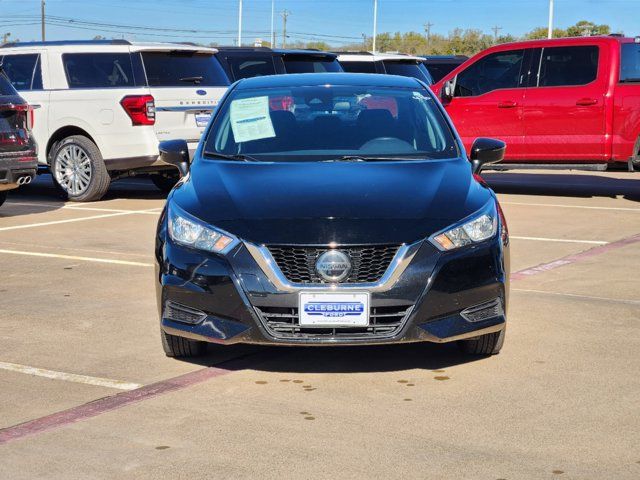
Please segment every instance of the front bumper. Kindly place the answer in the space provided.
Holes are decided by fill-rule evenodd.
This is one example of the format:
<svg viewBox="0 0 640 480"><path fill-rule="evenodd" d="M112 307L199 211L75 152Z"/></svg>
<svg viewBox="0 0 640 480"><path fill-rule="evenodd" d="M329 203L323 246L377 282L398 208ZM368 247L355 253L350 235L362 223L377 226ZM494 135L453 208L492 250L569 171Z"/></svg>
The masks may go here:
<svg viewBox="0 0 640 480"><path fill-rule="evenodd" d="M505 328L508 293L509 256L508 245L503 245L499 233L494 239L456 252L441 253L426 240L412 246L411 257L401 274L385 285L369 289L371 312L399 312L395 328L343 329L321 329L311 332L302 329L297 333L284 333L273 328L270 315L282 315L283 311L289 318L297 312L299 291L279 284L251 252L251 246L241 244L225 257L205 253L176 245L167 237L164 217L160 219L156 247L156 272L157 302L163 330L167 333L192 339L222 344L255 343L290 345L317 345L334 344L347 345L397 343L427 341L440 343L475 337ZM174 307L196 315L187 319L196 323L188 323L175 314Z"/></svg>
<svg viewBox="0 0 640 480"><path fill-rule="evenodd" d="M0 191L12 190L19 187L18 180L23 177L29 177L30 181L36 176L37 170L37 158L34 151L26 151L24 152L0 152Z"/></svg>

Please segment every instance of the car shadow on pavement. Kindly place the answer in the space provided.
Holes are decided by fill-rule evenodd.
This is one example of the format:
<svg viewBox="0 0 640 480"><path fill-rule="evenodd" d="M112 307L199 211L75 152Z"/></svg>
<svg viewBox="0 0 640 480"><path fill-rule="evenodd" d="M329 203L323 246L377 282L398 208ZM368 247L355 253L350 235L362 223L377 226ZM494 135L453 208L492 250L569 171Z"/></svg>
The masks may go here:
<svg viewBox="0 0 640 480"><path fill-rule="evenodd" d="M389 345L367 346L316 346L294 347L237 345L224 347L212 345L207 355L199 358L182 360L204 366L224 366L227 362L234 369L232 365L237 358L244 357L248 358L248 368L253 370L277 373L356 373L397 372L416 369L427 370L439 370L461 364L484 360L489 357L465 355L453 343L437 344L425 342ZM251 362L252 357L256 359L255 363Z"/></svg>
<svg viewBox="0 0 640 480"><path fill-rule="evenodd" d="M607 197L614 198L620 196L633 201L640 201L640 173L621 172L626 178L617 178L578 173L556 174L524 173L507 173L485 172L482 176L492 189L498 193L509 194L566 196L571 197Z"/></svg>

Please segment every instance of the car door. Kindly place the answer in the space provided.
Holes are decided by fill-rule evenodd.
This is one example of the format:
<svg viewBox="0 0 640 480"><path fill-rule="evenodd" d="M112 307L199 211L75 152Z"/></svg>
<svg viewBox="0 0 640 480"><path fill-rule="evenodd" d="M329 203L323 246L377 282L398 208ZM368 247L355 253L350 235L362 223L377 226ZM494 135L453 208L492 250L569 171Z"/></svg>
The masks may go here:
<svg viewBox="0 0 640 480"><path fill-rule="evenodd" d="M50 90L46 84L48 80L42 73L47 71L48 59L45 53L41 53L36 50L21 50L20 53L11 53L0 56L0 61L3 65L3 69L20 95L33 107L32 122L31 128L35 139L39 146L38 151L40 164L46 164L46 144L50 134L48 125Z"/></svg>
<svg viewBox="0 0 640 480"><path fill-rule="evenodd" d="M607 79L605 68L608 64L608 50L600 48L597 44L589 45L580 45L558 46L536 49L533 63L538 65L530 79L530 85L526 90L524 105L524 130L526 141L526 157L528 161L603 161L605 157L605 109L604 105Z"/></svg>
<svg viewBox="0 0 640 480"><path fill-rule="evenodd" d="M517 49L489 53L468 66L456 75L453 98L443 103L452 120L468 152L475 139L479 137L492 137L501 139L507 143L506 160L520 160L523 156L524 130L522 117L526 74L525 49Z"/></svg>

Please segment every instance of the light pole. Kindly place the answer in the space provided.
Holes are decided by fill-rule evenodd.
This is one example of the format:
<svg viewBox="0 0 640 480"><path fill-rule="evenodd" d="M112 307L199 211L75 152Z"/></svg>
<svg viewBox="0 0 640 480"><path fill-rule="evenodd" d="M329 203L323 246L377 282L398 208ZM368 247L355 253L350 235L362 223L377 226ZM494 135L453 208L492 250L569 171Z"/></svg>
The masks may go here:
<svg viewBox="0 0 640 480"><path fill-rule="evenodd" d="M553 0L549 0L549 9L548 30L548 37L550 40L553 36L553 24L554 6L554 2Z"/></svg>
<svg viewBox="0 0 640 480"><path fill-rule="evenodd" d="M378 4L377 0L374 0L374 8L373 29L373 39L372 48L374 54L376 51L376 46L377 26L377 4Z"/></svg>
<svg viewBox="0 0 640 480"><path fill-rule="evenodd" d="M242 44L242 0L239 0L238 17L238 39L237 41L239 48Z"/></svg>
<svg viewBox="0 0 640 480"><path fill-rule="evenodd" d="M275 38L274 25L275 5L275 0L272 0L271 5L271 36L270 38L271 48L275 48Z"/></svg>

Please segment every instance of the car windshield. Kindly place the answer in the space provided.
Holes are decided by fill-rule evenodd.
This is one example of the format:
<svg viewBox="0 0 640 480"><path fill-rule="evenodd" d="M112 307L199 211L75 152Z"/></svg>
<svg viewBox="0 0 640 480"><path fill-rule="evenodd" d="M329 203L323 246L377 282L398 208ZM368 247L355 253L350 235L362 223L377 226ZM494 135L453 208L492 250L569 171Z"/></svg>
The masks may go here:
<svg viewBox="0 0 640 480"><path fill-rule="evenodd" d="M227 86L229 82L224 71L213 54L188 51L174 51L166 52L144 51L142 55L148 83L150 87L168 87L203 86Z"/></svg>
<svg viewBox="0 0 640 480"><path fill-rule="evenodd" d="M431 94L425 89L371 87L367 86L324 86L314 86L232 91L220 109L208 133L204 149L206 157L224 157L235 160L272 161L316 161L339 160L347 161L433 159L453 158L459 155L454 136Z"/></svg>

